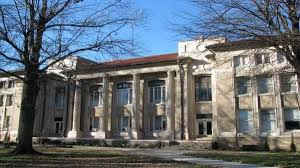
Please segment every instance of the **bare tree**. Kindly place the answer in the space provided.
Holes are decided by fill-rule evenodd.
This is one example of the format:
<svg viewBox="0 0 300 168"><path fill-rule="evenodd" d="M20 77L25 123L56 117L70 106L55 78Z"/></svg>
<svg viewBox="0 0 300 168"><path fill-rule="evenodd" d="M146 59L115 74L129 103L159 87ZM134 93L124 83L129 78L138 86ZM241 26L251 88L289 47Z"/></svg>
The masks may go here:
<svg viewBox="0 0 300 168"><path fill-rule="evenodd" d="M87 51L91 51L98 52L102 54L127 54L132 51L133 47L132 42L125 33L128 27L136 26L143 18L142 12L133 8L131 0L91 0L87 1L81 0L4 0L0 2L0 71L16 77L24 82L21 110L18 134L18 144L14 152L17 154L31 153L35 153L32 145L33 127L36 101L39 89L39 81L48 68L69 56L78 54ZM10 70L18 68L25 72L21 75Z"/></svg>
<svg viewBox="0 0 300 168"><path fill-rule="evenodd" d="M297 74L300 74L300 30L299 26L300 12L300 0L187 0L194 7L180 15L180 23L174 23L173 25L176 32L189 38L196 38L200 36L204 37L221 36L234 40L241 39L254 39L274 47L280 52L285 53L286 58L295 69Z"/></svg>

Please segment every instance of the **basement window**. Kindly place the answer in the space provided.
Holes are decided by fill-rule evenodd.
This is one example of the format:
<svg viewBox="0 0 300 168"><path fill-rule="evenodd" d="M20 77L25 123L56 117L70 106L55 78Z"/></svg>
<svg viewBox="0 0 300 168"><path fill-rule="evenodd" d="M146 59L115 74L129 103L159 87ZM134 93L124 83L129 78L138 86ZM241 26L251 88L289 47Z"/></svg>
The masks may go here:
<svg viewBox="0 0 300 168"><path fill-rule="evenodd" d="M285 126L285 129L288 130L293 130L300 129L300 111L296 108L290 108L288 109L284 109Z"/></svg>
<svg viewBox="0 0 300 168"><path fill-rule="evenodd" d="M260 111L261 127L261 131L264 133L271 133L275 131L276 127L276 120L275 113L274 109L263 109Z"/></svg>
<svg viewBox="0 0 300 168"><path fill-rule="evenodd" d="M247 109L240 109L239 112L239 132L242 133L251 133L253 130L253 112L251 110Z"/></svg>
<svg viewBox="0 0 300 168"><path fill-rule="evenodd" d="M162 131L167 129L167 121L166 116L157 116L155 117L154 126L154 130L158 131Z"/></svg>

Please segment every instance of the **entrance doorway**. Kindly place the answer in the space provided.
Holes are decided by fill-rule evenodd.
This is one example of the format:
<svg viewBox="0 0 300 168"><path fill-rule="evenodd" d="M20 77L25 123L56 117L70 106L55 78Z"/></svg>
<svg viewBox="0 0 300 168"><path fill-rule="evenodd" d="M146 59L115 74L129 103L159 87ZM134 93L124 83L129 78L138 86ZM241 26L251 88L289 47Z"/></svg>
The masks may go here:
<svg viewBox="0 0 300 168"><path fill-rule="evenodd" d="M197 126L198 132L197 130L198 137L204 137L211 136L212 134L212 114L197 114Z"/></svg>

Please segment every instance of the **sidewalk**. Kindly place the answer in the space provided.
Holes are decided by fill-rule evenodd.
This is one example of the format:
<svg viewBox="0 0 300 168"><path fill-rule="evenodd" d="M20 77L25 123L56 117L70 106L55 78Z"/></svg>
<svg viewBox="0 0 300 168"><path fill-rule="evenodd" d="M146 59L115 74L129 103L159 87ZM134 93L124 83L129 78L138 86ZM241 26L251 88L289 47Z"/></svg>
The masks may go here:
<svg viewBox="0 0 300 168"><path fill-rule="evenodd" d="M214 167L233 168L275 168L273 167L264 167L251 164L245 164L234 162L228 162L220 160L215 160L204 158L199 158L188 156L183 155L191 151L177 150L169 150L149 149L139 149L137 150L129 150L130 155L131 154L138 155L144 155L153 157L157 157L162 159L178 161L182 161L195 164L212 166Z"/></svg>

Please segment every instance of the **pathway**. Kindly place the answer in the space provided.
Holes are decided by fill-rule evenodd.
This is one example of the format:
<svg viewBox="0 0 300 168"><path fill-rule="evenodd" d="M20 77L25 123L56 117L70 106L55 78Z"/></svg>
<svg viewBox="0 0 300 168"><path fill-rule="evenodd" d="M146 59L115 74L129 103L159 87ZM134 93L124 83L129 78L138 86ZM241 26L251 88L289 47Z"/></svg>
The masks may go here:
<svg viewBox="0 0 300 168"><path fill-rule="evenodd" d="M162 159L178 161L182 161L195 164L206 165L215 167L232 168L276 168L274 167L264 167L251 164L245 164L234 162L228 162L220 160L215 160L204 158L193 157L189 156L186 156L183 154L188 153L192 151L184 150L174 150L154 149L136 149L134 150L128 150L129 154L136 155L143 155L161 158Z"/></svg>

